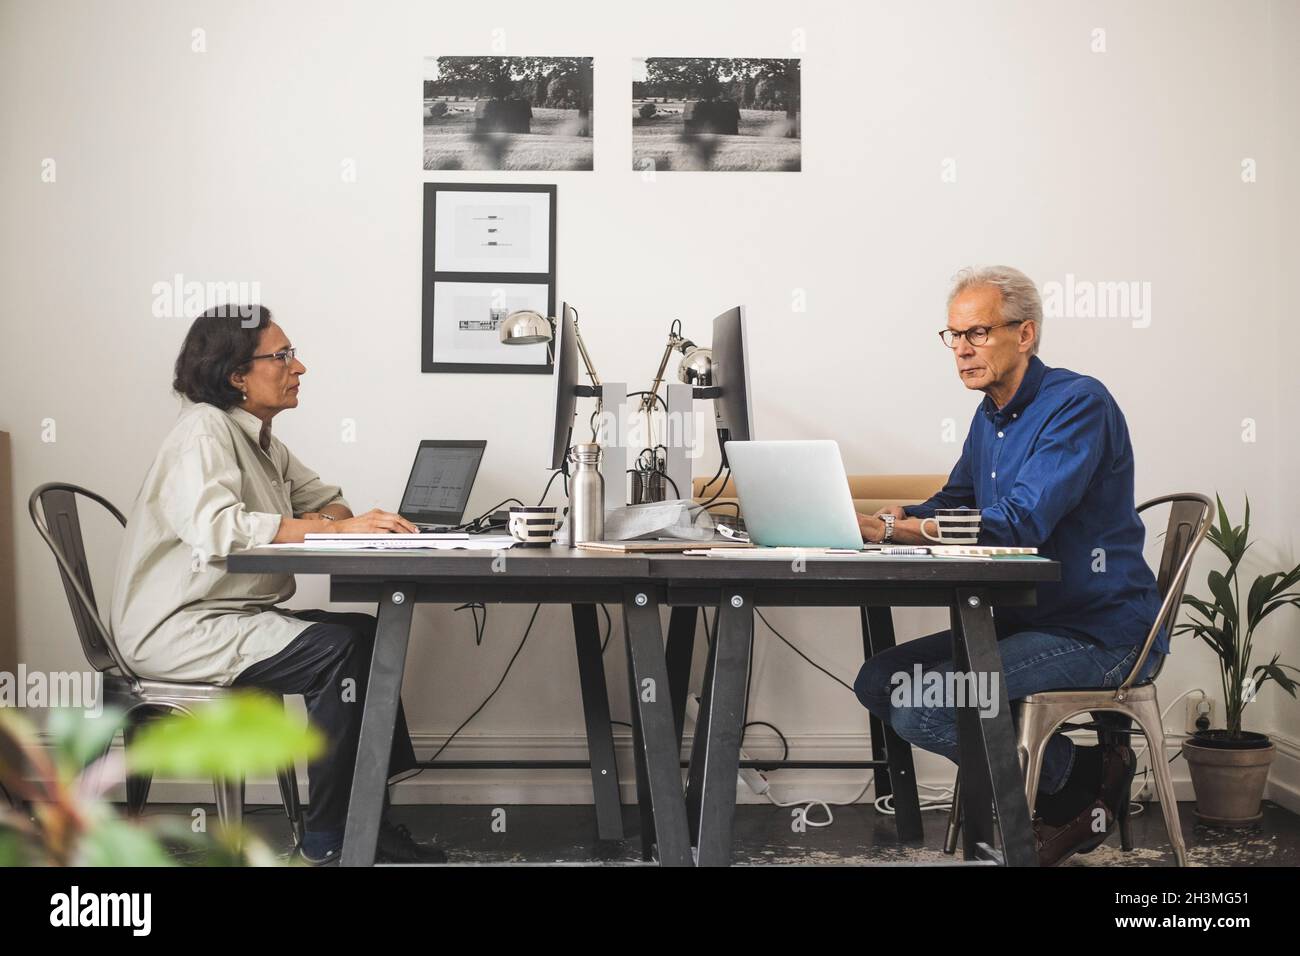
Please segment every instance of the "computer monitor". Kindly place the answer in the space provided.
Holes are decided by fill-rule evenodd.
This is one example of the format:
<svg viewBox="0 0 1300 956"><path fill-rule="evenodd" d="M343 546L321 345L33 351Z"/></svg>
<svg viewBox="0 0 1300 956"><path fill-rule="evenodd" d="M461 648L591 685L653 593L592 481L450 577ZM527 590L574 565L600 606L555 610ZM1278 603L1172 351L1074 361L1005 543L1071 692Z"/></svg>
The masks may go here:
<svg viewBox="0 0 1300 956"><path fill-rule="evenodd" d="M717 390L714 399L715 419L722 451L722 464L727 465L725 446L727 440L742 441L754 441L750 395L747 348L747 339L743 306L736 306L713 319L712 343L712 384Z"/></svg>
<svg viewBox="0 0 1300 956"><path fill-rule="evenodd" d="M420 443L398 513L416 525L455 526L461 523L486 445L486 441L425 440Z"/></svg>
<svg viewBox="0 0 1300 956"><path fill-rule="evenodd" d="M565 301L562 305L560 319L556 324L553 349L554 407L555 414L550 468L555 471L564 467L568 450L572 443L571 438L580 381L579 362L576 345L576 328L574 310Z"/></svg>

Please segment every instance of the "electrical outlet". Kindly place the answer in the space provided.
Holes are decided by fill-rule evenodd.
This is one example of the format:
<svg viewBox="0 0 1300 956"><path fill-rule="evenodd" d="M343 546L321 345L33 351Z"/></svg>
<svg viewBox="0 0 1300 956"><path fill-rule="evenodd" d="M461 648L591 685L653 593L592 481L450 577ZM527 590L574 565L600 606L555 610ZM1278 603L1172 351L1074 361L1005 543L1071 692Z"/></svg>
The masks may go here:
<svg viewBox="0 0 1300 956"><path fill-rule="evenodd" d="M1214 727L1215 715L1214 699L1207 697L1202 698L1190 697L1186 701L1186 713L1184 730L1188 734L1194 733L1198 730L1197 721L1203 717L1207 719L1210 727Z"/></svg>

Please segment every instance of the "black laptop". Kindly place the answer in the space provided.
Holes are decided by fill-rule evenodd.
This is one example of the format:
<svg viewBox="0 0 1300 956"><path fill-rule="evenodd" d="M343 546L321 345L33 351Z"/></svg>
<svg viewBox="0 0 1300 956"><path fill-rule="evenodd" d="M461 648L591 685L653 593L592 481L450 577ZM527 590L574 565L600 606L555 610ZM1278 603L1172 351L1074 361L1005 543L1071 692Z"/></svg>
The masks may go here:
<svg viewBox="0 0 1300 956"><path fill-rule="evenodd" d="M398 513L425 532L443 532L453 530L462 524L474 481L486 447L486 441L425 440L420 443Z"/></svg>

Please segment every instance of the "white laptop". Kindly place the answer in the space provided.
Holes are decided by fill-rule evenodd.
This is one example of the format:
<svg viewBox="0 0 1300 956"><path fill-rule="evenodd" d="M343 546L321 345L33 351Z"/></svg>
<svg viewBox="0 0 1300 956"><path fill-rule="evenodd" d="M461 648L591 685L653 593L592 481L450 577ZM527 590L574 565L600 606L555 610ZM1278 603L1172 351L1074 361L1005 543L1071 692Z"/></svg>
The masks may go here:
<svg viewBox="0 0 1300 956"><path fill-rule="evenodd" d="M838 443L829 439L804 441L727 441L726 453L751 542L761 546L853 549L860 550L864 545Z"/></svg>

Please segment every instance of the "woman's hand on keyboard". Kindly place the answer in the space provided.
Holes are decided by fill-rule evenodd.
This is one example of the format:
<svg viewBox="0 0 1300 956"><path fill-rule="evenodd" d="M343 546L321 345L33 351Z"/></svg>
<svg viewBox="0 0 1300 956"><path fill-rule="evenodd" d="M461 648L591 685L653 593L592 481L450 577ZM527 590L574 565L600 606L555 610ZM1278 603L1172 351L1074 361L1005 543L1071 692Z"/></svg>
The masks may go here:
<svg viewBox="0 0 1300 956"><path fill-rule="evenodd" d="M377 509L354 517L331 522L328 531L338 533L366 533L371 534L394 533L418 533L418 528L400 515Z"/></svg>

